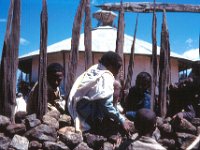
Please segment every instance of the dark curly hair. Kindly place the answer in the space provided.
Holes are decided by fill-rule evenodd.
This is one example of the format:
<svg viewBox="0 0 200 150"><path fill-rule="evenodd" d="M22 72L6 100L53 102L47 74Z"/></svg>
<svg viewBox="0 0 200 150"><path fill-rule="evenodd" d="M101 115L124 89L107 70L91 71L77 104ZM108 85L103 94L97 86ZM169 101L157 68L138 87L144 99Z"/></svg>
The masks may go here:
<svg viewBox="0 0 200 150"><path fill-rule="evenodd" d="M117 69L121 69L120 68L122 64L122 58L116 53L111 51L107 51L109 52L104 53L100 60L99 59L99 63L103 64L105 67L111 66Z"/></svg>
<svg viewBox="0 0 200 150"><path fill-rule="evenodd" d="M59 72L63 72L64 69L63 68L61 64L57 63L53 63L49 65L48 64L47 71L47 75L52 73Z"/></svg>

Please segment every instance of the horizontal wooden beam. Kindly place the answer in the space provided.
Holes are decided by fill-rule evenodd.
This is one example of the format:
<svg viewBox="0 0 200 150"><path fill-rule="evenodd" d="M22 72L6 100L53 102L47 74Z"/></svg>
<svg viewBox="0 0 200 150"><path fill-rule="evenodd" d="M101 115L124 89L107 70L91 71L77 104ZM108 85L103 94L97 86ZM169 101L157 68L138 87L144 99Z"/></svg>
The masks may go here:
<svg viewBox="0 0 200 150"><path fill-rule="evenodd" d="M174 4L160 3L156 3L155 6L155 11L158 12L163 12L164 9L167 12L185 12L196 13L200 13L200 5L196 5L182 4ZM154 3L140 2L141 3L135 2L125 2L123 3L124 11L132 12L149 13L153 12L154 8ZM120 3L107 3L100 5L96 5L96 7L100 7L101 9L113 11L119 11L120 9Z"/></svg>

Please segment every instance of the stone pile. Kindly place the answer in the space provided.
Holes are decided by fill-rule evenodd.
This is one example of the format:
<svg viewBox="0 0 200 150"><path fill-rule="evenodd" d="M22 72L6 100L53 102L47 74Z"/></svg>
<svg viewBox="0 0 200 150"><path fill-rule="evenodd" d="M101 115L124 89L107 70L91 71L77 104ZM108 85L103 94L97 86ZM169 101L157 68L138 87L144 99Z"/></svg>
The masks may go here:
<svg viewBox="0 0 200 150"><path fill-rule="evenodd" d="M104 136L87 133L82 134L75 132L75 128L73 126L71 118L69 115L63 114L62 115L57 111L54 110L49 112L44 116L42 120L37 119L35 114L28 115L24 112L17 112L15 116L15 124L11 124L9 118L0 115L0 150L93 150L91 149L98 150L100 149L107 150L117 149L123 141L125 141L128 139L134 139L137 134L133 123L131 136L123 134L125 135L116 134L108 136ZM200 132L200 118L195 118L191 123L186 120L180 122L176 121L173 121L169 118L163 119L158 117L157 122L158 128L154 133L154 137L164 146L169 149L185 149L196 137Z"/></svg>
<svg viewBox="0 0 200 150"><path fill-rule="evenodd" d="M200 133L200 118L195 118L190 122L185 119L181 120L177 119L173 119L173 120L169 117L165 119L159 118L157 120L157 126L159 130L159 132L157 131L154 132L157 138L157 141L162 145L168 149L186 149L197 137ZM196 147L197 149L199 148L197 147Z"/></svg>

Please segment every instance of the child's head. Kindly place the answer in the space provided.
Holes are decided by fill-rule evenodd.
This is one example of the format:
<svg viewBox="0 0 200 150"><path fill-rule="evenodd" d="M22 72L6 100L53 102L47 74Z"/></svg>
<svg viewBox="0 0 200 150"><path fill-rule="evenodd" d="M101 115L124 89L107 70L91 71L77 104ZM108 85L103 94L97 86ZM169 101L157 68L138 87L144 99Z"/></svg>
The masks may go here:
<svg viewBox="0 0 200 150"><path fill-rule="evenodd" d="M136 87L141 88L139 89L145 90L150 89L151 85L151 75L149 73L145 72L141 72L137 75L136 80Z"/></svg>
<svg viewBox="0 0 200 150"><path fill-rule="evenodd" d="M54 63L50 64L47 68L47 80L50 86L54 89L56 89L60 84L63 78L63 67L58 63Z"/></svg>
<svg viewBox="0 0 200 150"><path fill-rule="evenodd" d="M138 110L136 114L135 122L135 126L138 131L139 135L151 135L155 129L156 127L156 117L155 113L151 110L149 109L143 108L139 110Z"/></svg>
<svg viewBox="0 0 200 150"><path fill-rule="evenodd" d="M122 60L120 56L116 53L111 51L105 53L104 54L99 61L102 65L103 65L115 76L117 75L120 69L122 64Z"/></svg>

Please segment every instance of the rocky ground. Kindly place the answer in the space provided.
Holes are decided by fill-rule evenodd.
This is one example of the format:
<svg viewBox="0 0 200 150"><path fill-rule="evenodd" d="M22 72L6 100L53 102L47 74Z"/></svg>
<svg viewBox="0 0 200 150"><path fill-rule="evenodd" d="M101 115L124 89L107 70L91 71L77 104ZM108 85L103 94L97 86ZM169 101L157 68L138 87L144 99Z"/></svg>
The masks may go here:
<svg viewBox="0 0 200 150"><path fill-rule="evenodd" d="M44 116L42 120L38 120L35 114L28 115L24 112L20 112L16 113L15 120L16 124L11 124L9 118L0 115L0 150L43 150L41 149L48 150L100 150L107 150L118 149L121 143L129 139L133 139L137 137L137 133L133 124L132 128L132 132L130 136L124 135L116 134L108 136L104 136L87 133L83 134L75 132L75 129L72 125L71 117L67 115L62 115L57 111L50 111ZM186 120L179 121L177 120L172 121L169 117L165 119L159 118L157 120L157 125L158 127L154 133L153 137L160 143L168 149L186 149L195 139L200 133L200 119L196 118L191 121L191 123Z"/></svg>

